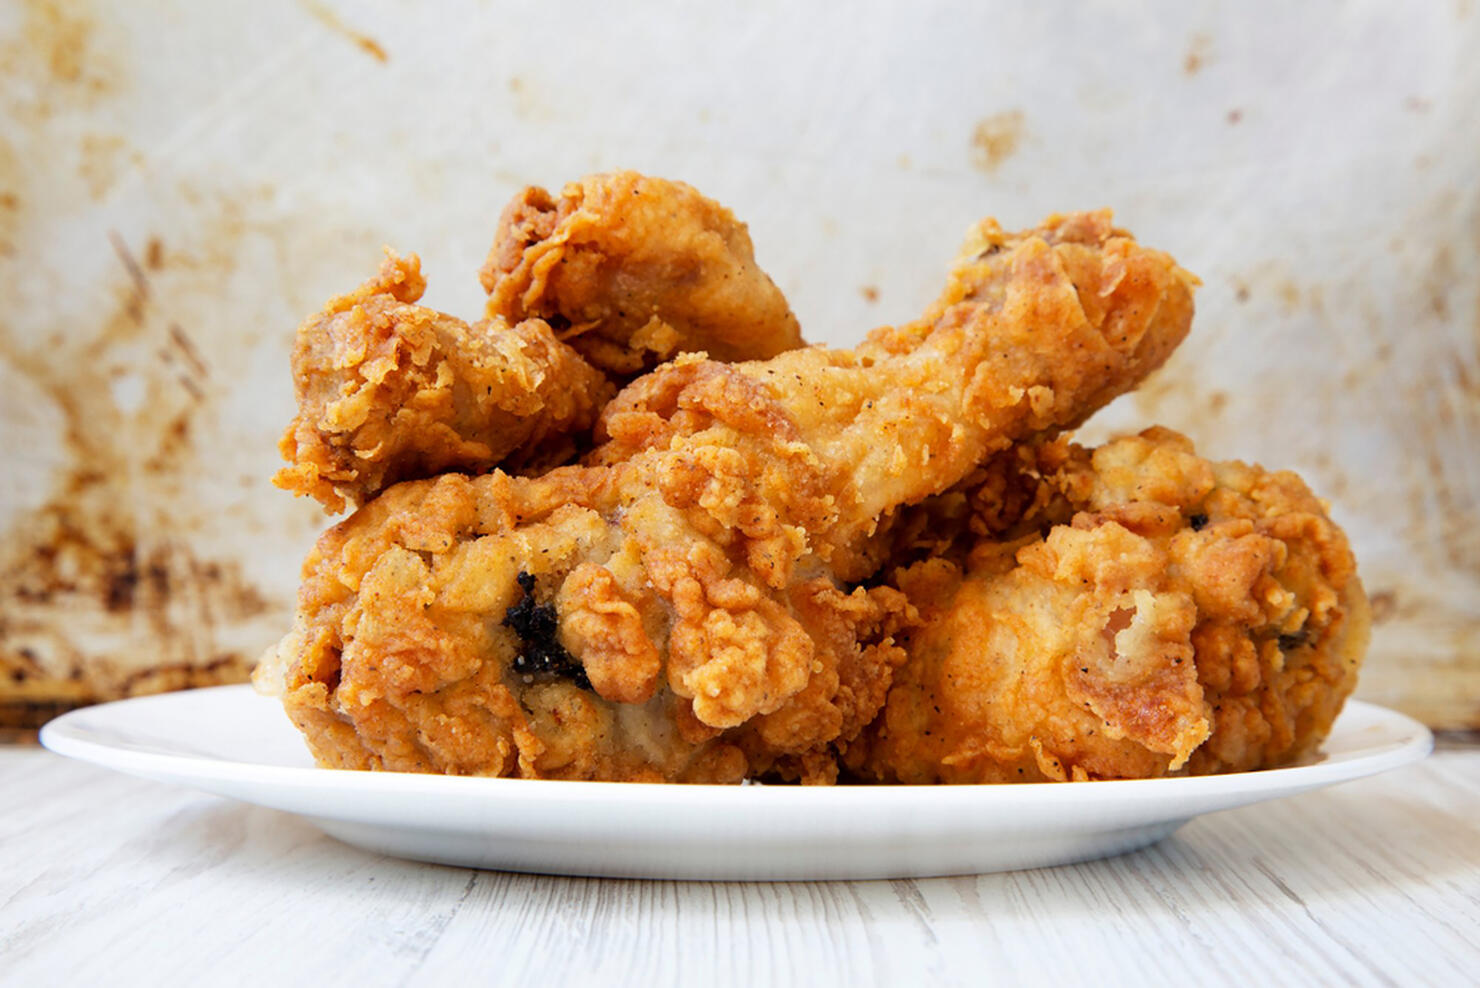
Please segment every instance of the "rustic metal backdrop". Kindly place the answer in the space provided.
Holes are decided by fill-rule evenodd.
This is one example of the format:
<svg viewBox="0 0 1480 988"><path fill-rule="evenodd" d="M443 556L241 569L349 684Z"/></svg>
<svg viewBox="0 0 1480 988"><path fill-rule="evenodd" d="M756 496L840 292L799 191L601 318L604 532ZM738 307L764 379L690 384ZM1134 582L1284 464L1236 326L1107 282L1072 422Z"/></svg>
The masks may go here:
<svg viewBox="0 0 1480 988"><path fill-rule="evenodd" d="M1168 249L1204 279L1193 336L1161 374L1094 422L1088 438L1159 421L1191 434L1204 453L1299 469L1350 529L1377 613L1377 636L1359 695L1404 707L1442 726L1480 726L1480 58L1480 11L1475 3L912 3L715 5L575 3L9 3L0 4L0 379L0 662L15 697L24 679L78 673L75 700L239 675L287 624L300 559L326 518L270 487L277 436L293 407L286 362L295 323L374 269L382 243L423 254L431 304L472 317L482 299L474 275L503 201L526 182L556 186L589 171L627 166L692 182L748 220L760 259L791 298L809 339L847 345L872 325L909 319L930 298L966 224L987 213L1021 226L1052 210L1110 205L1144 241Z"/></svg>

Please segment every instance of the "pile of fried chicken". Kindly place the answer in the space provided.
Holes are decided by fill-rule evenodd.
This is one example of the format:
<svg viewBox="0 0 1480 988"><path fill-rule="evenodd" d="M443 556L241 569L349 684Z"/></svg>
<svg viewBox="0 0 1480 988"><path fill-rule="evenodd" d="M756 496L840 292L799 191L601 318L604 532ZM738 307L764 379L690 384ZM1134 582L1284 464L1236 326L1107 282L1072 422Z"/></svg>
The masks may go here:
<svg viewBox="0 0 1480 988"><path fill-rule="evenodd" d="M1018 234L985 220L972 229L942 293L918 321L875 330L854 350L805 345L786 299L755 262L746 226L686 184L619 172L572 182L558 197L530 187L506 207L481 276L487 313L473 324L416 304L426 286L416 257L390 254L376 277L302 324L292 359L299 413L283 438L279 486L353 514L327 531L306 560L294 627L258 667L258 686L279 696L320 764L340 768L610 781L959 783L1134 778L1256 769L1288 763L1316 749L1353 688L1368 636L1369 612L1346 538L1297 475L1198 457L1189 439L1159 426L1089 450L1066 434L1161 365L1190 329L1196 278L1114 226L1108 211L1059 215Z"/></svg>

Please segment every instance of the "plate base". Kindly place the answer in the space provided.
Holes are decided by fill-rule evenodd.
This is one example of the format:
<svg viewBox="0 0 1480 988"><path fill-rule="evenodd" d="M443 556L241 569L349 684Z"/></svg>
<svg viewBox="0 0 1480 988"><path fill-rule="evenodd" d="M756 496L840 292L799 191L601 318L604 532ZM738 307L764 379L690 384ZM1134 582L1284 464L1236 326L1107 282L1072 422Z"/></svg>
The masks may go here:
<svg viewBox="0 0 1480 988"><path fill-rule="evenodd" d="M970 874L1084 861L1146 847L1196 816L1336 784L1417 761L1433 746L1429 730L1407 717L1369 704L1349 702L1315 762L1277 770L1193 778L981 786L696 786L542 781L326 770L313 767L303 742L278 703L241 686L206 689L123 701L70 712L44 727L41 742L60 754L161 781L173 782L303 816L346 843L384 854L459 866L553 874L633 878L735 880L872 879Z"/></svg>
<svg viewBox="0 0 1480 988"><path fill-rule="evenodd" d="M915 847L885 854L871 844L846 851L833 846L824 858L809 848L743 846L728 854L722 848L701 859L642 842L562 843L525 840L501 842L476 833L412 831L315 817L312 822L335 839L373 853L449 866L539 874L628 879L759 881L862 880L935 877L1000 872L1089 861L1136 851L1157 843L1184 825L1185 819L1087 834L1067 834L1008 842L986 841L944 848Z"/></svg>

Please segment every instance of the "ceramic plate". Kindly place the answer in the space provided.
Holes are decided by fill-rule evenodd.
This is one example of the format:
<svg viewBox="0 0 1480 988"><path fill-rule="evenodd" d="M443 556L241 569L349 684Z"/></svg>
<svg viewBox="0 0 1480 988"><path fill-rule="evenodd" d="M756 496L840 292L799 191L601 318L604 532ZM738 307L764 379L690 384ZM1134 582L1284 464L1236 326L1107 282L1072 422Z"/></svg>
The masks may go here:
<svg viewBox="0 0 1480 988"><path fill-rule="evenodd" d="M460 866L575 875L707 879L857 879L977 873L1082 861L1141 848L1170 834L1192 817L1339 783L1417 761L1430 752L1433 737L1421 723L1367 703L1349 702L1318 757L1298 767L1222 776L1068 784L932 787L681 786L517 780L323 770L316 767L276 700L258 696L246 685L144 697L77 710L48 723L40 734L43 745L60 754L152 779L181 784L303 816L337 839L375 852Z"/></svg>

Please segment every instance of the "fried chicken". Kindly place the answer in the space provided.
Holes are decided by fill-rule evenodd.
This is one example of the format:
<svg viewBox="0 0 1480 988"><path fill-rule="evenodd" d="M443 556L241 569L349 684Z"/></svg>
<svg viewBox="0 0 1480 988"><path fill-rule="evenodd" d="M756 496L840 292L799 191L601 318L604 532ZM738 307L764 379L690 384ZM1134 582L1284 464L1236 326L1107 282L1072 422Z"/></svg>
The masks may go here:
<svg viewBox="0 0 1480 988"><path fill-rule="evenodd" d="M1146 249L1112 224L1109 211L1052 216L1039 228L1009 235L990 219L971 230L944 291L919 322L876 330L857 350L800 349L761 363L672 362L631 384L602 412L593 462L610 463L714 429L776 436L781 456L799 439L811 453L834 516L805 532L812 548L842 581L860 580L873 571L858 549L887 513L952 487L991 454L1024 440L1072 428L1158 367L1184 338L1192 317L1194 279L1162 252Z"/></svg>
<svg viewBox="0 0 1480 988"><path fill-rule="evenodd" d="M1316 749L1353 688L1369 632L1369 611L1346 538L1297 476L1232 462L1213 463L1196 456L1190 440L1158 427L1090 451L1061 442L1017 449L990 462L963 488L919 509L925 517L897 522L894 552L921 556L892 579L921 610L924 625L912 633L881 717L843 757L864 780L911 783L966 783L1145 777L1247 770L1286 764Z"/></svg>
<svg viewBox="0 0 1480 988"><path fill-rule="evenodd" d="M453 471L480 473L496 467L530 472L568 461L586 444L598 410L631 374L680 351L708 351L718 360L765 358L802 344L797 324L780 292L755 263L748 233L729 211L688 186L626 173L590 177L569 186L557 204L542 189L528 188L508 204L482 278L491 295L486 319L473 324L415 304L425 289L418 258L390 255L376 278L330 304L299 327L292 365L299 411L279 445L289 464L273 480L279 487L316 498L332 513L363 504L395 482Z"/></svg>
<svg viewBox="0 0 1480 988"><path fill-rule="evenodd" d="M531 317L547 320L561 338L607 374L628 378L684 351L705 351L713 360L730 361L767 358L803 344L798 324L781 292L755 263L749 232L730 211L686 184L624 172L590 176L565 187L557 200L541 187L528 187L506 207L480 278L489 295L488 314L513 323Z"/></svg>
<svg viewBox="0 0 1480 988"><path fill-rule="evenodd" d="M393 487L323 537L305 565L297 623L261 672L261 681L279 680L287 709L321 762L333 766L534 777L727 781L765 773L823 783L835 777L834 743L845 745L875 718L903 653L895 636L918 616L893 587L847 588L868 574L879 519L960 482L995 451L1072 426L1158 366L1188 331L1193 280L1162 253L1142 248L1099 213L1052 218L1041 228L1010 236L988 220L975 231L942 297L917 324L879 331L854 352L814 347L737 365L684 356L629 386L601 416L598 447L585 462L532 477L452 475Z"/></svg>
<svg viewBox="0 0 1480 988"><path fill-rule="evenodd" d="M472 325L416 303L426 287L417 255L402 258L389 251L378 275L353 292L335 299L299 328L292 363L299 412L278 445L290 464L273 478L277 487L316 498L331 512L342 511L346 500L359 506L393 483L453 471L481 472L512 457L530 461L563 459L575 452L569 435L590 429L600 407L616 391L607 378L555 338L547 324L535 319L513 324L495 317Z"/></svg>

